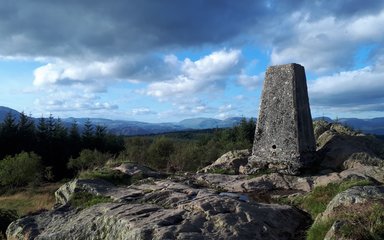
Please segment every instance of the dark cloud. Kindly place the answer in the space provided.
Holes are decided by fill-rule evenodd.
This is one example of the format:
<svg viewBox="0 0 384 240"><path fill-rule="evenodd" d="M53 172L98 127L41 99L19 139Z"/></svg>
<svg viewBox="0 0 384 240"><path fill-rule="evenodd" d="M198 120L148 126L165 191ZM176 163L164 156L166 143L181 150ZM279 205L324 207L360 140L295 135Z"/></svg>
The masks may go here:
<svg viewBox="0 0 384 240"><path fill-rule="evenodd" d="M240 4L230 0L222 1L207 1L203 0L187 1L168 0L164 1L145 1L141 0L121 1L106 1L102 0L86 1L28 1L8 1L0 6L1 17L0 30L0 40L2 47L0 54L4 55L59 56L71 54L75 55L79 54L112 55L134 52L150 51L159 47L198 46L202 44L221 43L233 38L247 30L263 12L263 8L259 5L259 1L245 0Z"/></svg>
<svg viewBox="0 0 384 240"><path fill-rule="evenodd" d="M342 18L380 11L383 7L384 1L309 1L299 0L282 1L268 0L262 1L246 0L240 1L224 0L220 1L206 0L183 1L177 0L152 1L146 0L113 1L97 0L72 0L60 1L40 0L36 1L22 0L17 1L3 0L0 6L0 42L1 46L0 55L43 56L60 57L77 56L106 57L136 53L146 53L161 49L163 50L180 47L199 47L208 44L225 44L234 39L241 39L247 41L257 41L265 44L278 45L282 47L289 45L296 41L298 36L294 30L296 23L289 17L296 12L308 13L313 20L329 15Z"/></svg>
<svg viewBox="0 0 384 240"><path fill-rule="evenodd" d="M384 2L380 0L363 1L359 0L348 0L334 1L321 0L317 1L308 1L302 6L310 12L312 17L315 18L323 17L325 15L332 15L338 18L343 18L356 17L367 14L375 14L381 11L384 6Z"/></svg>

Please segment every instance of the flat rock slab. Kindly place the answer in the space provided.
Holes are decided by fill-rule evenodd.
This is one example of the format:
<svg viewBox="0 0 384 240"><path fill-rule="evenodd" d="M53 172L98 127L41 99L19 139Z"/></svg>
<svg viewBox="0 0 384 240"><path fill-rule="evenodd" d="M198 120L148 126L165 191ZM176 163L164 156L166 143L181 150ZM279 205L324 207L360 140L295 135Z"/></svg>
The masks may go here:
<svg viewBox="0 0 384 240"><path fill-rule="evenodd" d="M278 173L272 173L257 177L249 178L249 176L243 175L233 175L211 174L199 174L195 176L197 182L208 185L212 187L226 191L233 192L247 192L268 191L278 189L290 189L307 192L312 190L312 181L313 181L311 177L301 177L286 175Z"/></svg>
<svg viewBox="0 0 384 240"><path fill-rule="evenodd" d="M195 188L182 183L169 180L164 180L138 185L133 185L126 187L114 187L106 186L98 188L94 182L89 182L89 186L81 180L68 184L75 187L64 189L77 189L76 185L91 192L93 191L106 196L113 196L116 202L99 204L82 210L72 208L67 204L53 210L24 217L12 223L7 230L7 238L12 239L163 239L300 239L310 219L307 214L295 208L286 205L268 204L262 204L242 199L231 194L219 194L215 190L204 188ZM136 200L126 200L128 193L137 195ZM70 196L71 192L67 192L63 195Z"/></svg>
<svg viewBox="0 0 384 240"><path fill-rule="evenodd" d="M297 210L288 206L260 204L249 204L232 199L208 194L174 208L165 209L155 204L130 204L114 203L100 204L81 211L60 209L45 212L38 215L26 217L16 221L8 228L7 237L15 239L186 239L296 239L300 228L306 223L307 217Z"/></svg>

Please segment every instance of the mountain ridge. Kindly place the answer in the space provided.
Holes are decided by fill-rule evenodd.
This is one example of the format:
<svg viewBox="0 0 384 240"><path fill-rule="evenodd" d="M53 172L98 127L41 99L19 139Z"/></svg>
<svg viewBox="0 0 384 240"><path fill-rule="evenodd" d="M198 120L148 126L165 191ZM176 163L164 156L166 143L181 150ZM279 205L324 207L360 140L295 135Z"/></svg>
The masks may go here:
<svg viewBox="0 0 384 240"><path fill-rule="evenodd" d="M177 122L152 123L130 120L115 120L103 118L78 118L71 117L60 119L67 128L74 122L79 123L80 130L88 119L95 125L99 125L106 126L109 131L114 134L131 136L136 135L158 134L161 133L192 130L196 130L218 128L227 128L232 127L240 123L243 118L241 117L233 117L222 120L213 118L207 118L201 117L185 119ZM317 117L312 120L324 120L330 122L339 122L366 133L371 134L384 135L384 117L379 117L370 119L348 118L340 118L336 120L326 117ZM21 113L9 107L0 106L0 122L3 122L7 114L11 113L18 121L19 114ZM35 122L40 118L33 118Z"/></svg>

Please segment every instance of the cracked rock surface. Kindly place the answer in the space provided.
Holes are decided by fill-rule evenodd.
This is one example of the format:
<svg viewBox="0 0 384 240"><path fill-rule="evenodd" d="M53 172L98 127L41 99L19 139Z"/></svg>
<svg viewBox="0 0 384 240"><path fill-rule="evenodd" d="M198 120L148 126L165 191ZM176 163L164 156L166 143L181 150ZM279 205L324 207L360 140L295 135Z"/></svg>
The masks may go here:
<svg viewBox="0 0 384 240"><path fill-rule="evenodd" d="M215 190L207 188L199 188L177 181L168 179L121 187L116 187L104 181L94 180L75 180L64 185L56 193L57 200L61 205L55 209L24 217L12 223L7 230L7 237L11 239L299 239L304 237L303 231L308 224L309 218L307 214L291 206L274 204L265 204L242 200L234 194L220 194ZM67 202L76 191L83 191L98 195L109 196L114 202L98 204L84 209L77 209L70 206Z"/></svg>

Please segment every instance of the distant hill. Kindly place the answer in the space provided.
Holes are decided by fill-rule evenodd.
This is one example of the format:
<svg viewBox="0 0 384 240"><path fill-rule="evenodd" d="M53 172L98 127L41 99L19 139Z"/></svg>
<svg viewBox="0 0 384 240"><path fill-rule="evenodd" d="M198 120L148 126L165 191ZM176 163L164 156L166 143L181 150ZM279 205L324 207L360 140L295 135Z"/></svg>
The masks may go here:
<svg viewBox="0 0 384 240"><path fill-rule="evenodd" d="M183 128L198 129L222 128L232 127L240 122L242 118L240 117L236 117L234 118L230 118L223 120L216 119L212 118L196 118L186 119L179 122L178 125L182 126Z"/></svg>
<svg viewBox="0 0 384 240"><path fill-rule="evenodd" d="M179 122L159 123L150 123L135 121L113 120L101 118L89 118L94 125L99 125L106 126L111 133L125 135L129 136L136 135L156 134L159 133L173 132L187 130L221 128L226 128L234 126L241 122L242 117L235 117L222 120L211 118L192 118L183 120ZM384 135L384 118L363 119L353 118L340 118L338 121L355 129L367 133L380 135ZM0 106L0 121L1 123L9 112L14 115L17 120L20 113L13 109L6 107ZM76 120L81 130L84 124L87 120L87 118L65 118L61 120L65 126L68 127ZM327 117L320 117L313 120L325 120L329 122L333 122L333 120ZM38 118L32 118L37 122Z"/></svg>
<svg viewBox="0 0 384 240"><path fill-rule="evenodd" d="M13 109L7 107L1 106L0 107L0 122L3 122L7 115L10 113L11 113L17 120L20 114L19 112Z"/></svg>
<svg viewBox="0 0 384 240"><path fill-rule="evenodd" d="M339 122L352 127L357 130L367 133L382 135L384 135L384 117L380 118L367 119L347 118L342 118L338 120Z"/></svg>

